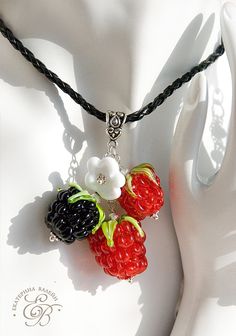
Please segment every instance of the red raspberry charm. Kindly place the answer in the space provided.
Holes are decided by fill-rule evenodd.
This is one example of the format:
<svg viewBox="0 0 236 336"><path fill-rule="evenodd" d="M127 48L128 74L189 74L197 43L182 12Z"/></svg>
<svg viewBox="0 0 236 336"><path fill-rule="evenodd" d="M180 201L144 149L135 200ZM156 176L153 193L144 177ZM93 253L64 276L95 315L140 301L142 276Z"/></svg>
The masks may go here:
<svg viewBox="0 0 236 336"><path fill-rule="evenodd" d="M154 216L160 209L164 203L163 195L163 191L160 185L160 179L156 174L153 167L149 163L145 163L140 165L133 168L126 176L126 183L122 189L122 194L118 200L120 204L125 210L129 216L136 218L137 220L141 220L148 216Z"/></svg>
<svg viewBox="0 0 236 336"><path fill-rule="evenodd" d="M91 250L95 255L96 262L104 269L104 272L112 276L115 276L119 279L130 279L146 270L148 263L145 255L146 251L144 244L146 238L145 234L140 225L135 219L129 216L122 216L118 221L114 219L102 223L100 228L95 233L91 234L88 238Z"/></svg>

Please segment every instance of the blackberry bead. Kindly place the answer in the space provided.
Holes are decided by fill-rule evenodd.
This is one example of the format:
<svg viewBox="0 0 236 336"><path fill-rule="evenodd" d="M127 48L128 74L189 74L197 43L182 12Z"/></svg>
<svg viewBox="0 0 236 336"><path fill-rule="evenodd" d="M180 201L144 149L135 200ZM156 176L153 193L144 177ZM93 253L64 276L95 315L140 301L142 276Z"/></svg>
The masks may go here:
<svg viewBox="0 0 236 336"><path fill-rule="evenodd" d="M68 191L68 190L64 190L59 191L57 198L59 201L67 201L67 199L71 196L69 192Z"/></svg>
<svg viewBox="0 0 236 336"><path fill-rule="evenodd" d="M71 201L75 203L69 203L68 199L72 196L78 194L81 190L73 186L66 190L60 190L57 195L57 199L51 203L49 207L49 211L45 219L45 222L47 226L56 237L60 240L68 244L72 243L76 240L81 240L87 238L91 233L93 229L99 222L101 215L103 219L103 212L101 208L99 212L96 201L92 196L86 194L87 199L83 199L83 196L79 195L75 197Z"/></svg>
<svg viewBox="0 0 236 336"><path fill-rule="evenodd" d="M58 214L62 215L68 212L68 207L66 205L62 204L62 206L61 204L57 211L58 213Z"/></svg>
<svg viewBox="0 0 236 336"><path fill-rule="evenodd" d="M49 211L47 216L46 216L45 220L46 224L47 222L51 222L54 216L54 212L53 211Z"/></svg>
<svg viewBox="0 0 236 336"><path fill-rule="evenodd" d="M57 205L59 204L57 200L56 200L50 204L48 208L48 211L55 211Z"/></svg>
<svg viewBox="0 0 236 336"><path fill-rule="evenodd" d="M70 187L68 190L69 195L72 196L72 195L77 193L81 190L78 190L78 189L74 187Z"/></svg>
<svg viewBox="0 0 236 336"><path fill-rule="evenodd" d="M78 210L82 209L83 205L82 206L81 202L77 202L79 203L70 204L69 207L70 210Z"/></svg>
<svg viewBox="0 0 236 336"><path fill-rule="evenodd" d="M74 236L76 237L80 237L87 234L87 229L84 227L80 228L76 229L78 230L74 230Z"/></svg>

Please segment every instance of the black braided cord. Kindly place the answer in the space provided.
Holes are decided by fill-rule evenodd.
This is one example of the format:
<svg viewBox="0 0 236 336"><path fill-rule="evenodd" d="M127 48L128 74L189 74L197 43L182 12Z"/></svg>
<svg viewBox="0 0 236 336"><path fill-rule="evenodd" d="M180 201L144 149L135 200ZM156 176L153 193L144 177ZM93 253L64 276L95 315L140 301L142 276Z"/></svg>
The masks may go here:
<svg viewBox="0 0 236 336"><path fill-rule="evenodd" d="M105 122L106 120L106 113L99 110L94 106L88 102L77 92L72 89L70 85L63 81L53 72L46 67L44 63L37 59L31 51L23 45L23 43L15 37L12 31L5 25L4 21L0 17L0 31L4 37L8 39L12 46L21 53L24 58L28 61L41 73L51 82L58 86L63 92L67 94L78 104L85 110L90 114ZM126 122L133 122L141 120L145 116L151 113L179 88L185 83L189 82L196 74L205 70L221 56L225 52L224 46L222 41L221 43L212 54L207 57L207 58L177 79L164 89L164 91L154 98L154 100L144 106L140 109L128 115L127 114Z"/></svg>

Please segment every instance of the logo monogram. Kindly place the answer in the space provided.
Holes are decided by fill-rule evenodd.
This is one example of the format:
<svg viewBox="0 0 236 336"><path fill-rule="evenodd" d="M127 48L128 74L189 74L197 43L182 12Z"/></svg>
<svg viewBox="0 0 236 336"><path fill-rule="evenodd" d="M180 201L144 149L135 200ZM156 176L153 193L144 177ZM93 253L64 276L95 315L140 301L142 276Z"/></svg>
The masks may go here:
<svg viewBox="0 0 236 336"><path fill-rule="evenodd" d="M62 308L62 305L58 303L54 303L59 300L58 299L55 294L55 293L47 289L40 287L36 290L35 287L31 287L24 290L15 298L12 308L14 312L13 316L15 317L17 316L16 312L22 311L20 315L25 319L25 326L30 327L38 326L42 327L47 326L50 322L55 312L60 312Z"/></svg>
<svg viewBox="0 0 236 336"><path fill-rule="evenodd" d="M48 298L48 294L41 294L37 295L35 299L29 298L30 294L26 294L24 298L26 302L30 303L26 305L23 311L23 315L28 321L24 322L26 326L34 326L38 324L41 326L45 326L50 322L51 316L51 315L56 308L59 312L62 306L59 304L51 304L51 305L47 303Z"/></svg>

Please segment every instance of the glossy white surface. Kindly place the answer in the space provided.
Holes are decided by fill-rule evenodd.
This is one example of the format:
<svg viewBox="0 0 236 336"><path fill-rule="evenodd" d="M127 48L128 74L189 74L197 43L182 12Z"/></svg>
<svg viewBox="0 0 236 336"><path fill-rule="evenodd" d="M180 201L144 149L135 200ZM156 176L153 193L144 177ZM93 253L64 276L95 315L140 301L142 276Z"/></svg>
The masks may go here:
<svg viewBox="0 0 236 336"><path fill-rule="evenodd" d="M203 75L194 78L184 103L177 126L173 142L170 175L171 206L182 258L184 274L184 284L183 297L177 319L171 336L200 336L205 335L209 336L236 335L235 321L236 305L235 279L236 269L236 238L235 234L236 204L236 100L235 95L233 95L229 128L225 156L219 171L207 181L200 180L198 173L198 154L206 117L207 109L209 103L207 78ZM230 66L232 81L232 89L235 93L236 65L236 6L231 4L225 4L221 14L222 35Z"/></svg>
<svg viewBox="0 0 236 336"><path fill-rule="evenodd" d="M105 157L101 159L95 157L91 157L87 163L87 168L88 170L85 176L85 185L92 190L98 193L103 199L108 200L114 200L120 197L121 193L121 187L123 187L125 183L125 176L120 172L120 168L118 162L114 158L110 157Z"/></svg>
<svg viewBox="0 0 236 336"><path fill-rule="evenodd" d="M130 284L109 277L98 267L85 242L70 246L49 243L47 230L43 221L48 204L56 194L56 188L63 185L68 178L68 167L75 167L79 184L83 181L88 158L95 155L101 158L106 150L105 124L84 112L68 97L56 89L16 52L4 38L0 35L0 65L1 163L1 296L0 332L4 335L13 335L16 331L23 335L58 335L109 336L168 336L172 330L182 274L178 246L169 206L168 183L170 151L174 128L187 86L180 89L155 112L135 125L125 126L119 145L122 165L129 168L142 162L153 163L161 179L166 199L158 223L148 218L143 225L148 237L146 245L150 268ZM217 0L206 1L192 0L168 1L116 0L112 1L52 0L0 0L0 14L23 42L50 68L101 110L113 109L128 112L136 110L142 105L150 101L171 82L211 53L219 41L219 11L221 2ZM15 298L24 288L43 286L55 292L63 308L61 312L55 313L47 326L26 327L22 313L22 302L15 318L11 309ZM218 75L220 81L219 85L227 98L231 86L226 58L222 58L206 72L213 85L218 86ZM204 167L211 169L210 159L203 155ZM76 155L77 166L72 155Z"/></svg>

